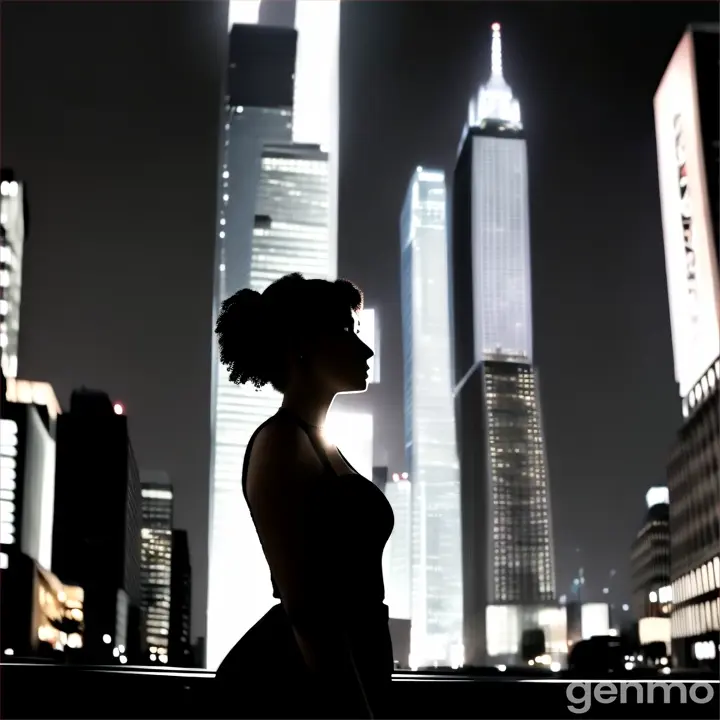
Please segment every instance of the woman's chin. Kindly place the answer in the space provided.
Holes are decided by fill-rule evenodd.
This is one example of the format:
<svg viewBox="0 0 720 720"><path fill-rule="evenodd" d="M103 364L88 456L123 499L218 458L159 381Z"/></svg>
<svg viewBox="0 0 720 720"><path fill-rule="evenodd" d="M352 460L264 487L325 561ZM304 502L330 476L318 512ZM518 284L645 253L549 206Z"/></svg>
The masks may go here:
<svg viewBox="0 0 720 720"><path fill-rule="evenodd" d="M356 383L348 384L345 389L341 390L341 394L361 393L366 391L368 387L368 381L366 377L361 381Z"/></svg>

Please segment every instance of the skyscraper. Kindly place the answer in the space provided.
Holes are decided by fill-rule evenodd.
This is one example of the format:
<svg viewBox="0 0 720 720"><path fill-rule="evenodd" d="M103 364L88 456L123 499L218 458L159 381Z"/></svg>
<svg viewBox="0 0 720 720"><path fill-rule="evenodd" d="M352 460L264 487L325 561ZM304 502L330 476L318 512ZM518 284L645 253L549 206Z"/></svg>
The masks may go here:
<svg viewBox="0 0 720 720"><path fill-rule="evenodd" d="M402 473L393 473L392 478L385 484L384 493L393 510L395 521L392 534L386 546L383 558L386 602L391 619L411 619L412 568L412 516L411 511L412 489L407 472Z"/></svg>
<svg viewBox="0 0 720 720"><path fill-rule="evenodd" d="M304 145L316 145L328 154L328 189L329 227L332 269L337 265L337 221L339 165L339 70L340 48L340 0L288 0L282 3L275 0L229 0L229 23L257 24L268 27L295 29L297 33L297 50L293 86L293 99L292 142Z"/></svg>
<svg viewBox="0 0 720 720"><path fill-rule="evenodd" d="M3 372L6 378L16 378L18 371L18 353L23 254L23 250L28 222L27 209L23 184L16 180L13 171L3 168L0 172L0 354Z"/></svg>
<svg viewBox="0 0 720 720"><path fill-rule="evenodd" d="M145 616L145 634L151 662L168 663L171 589L173 506L173 490L167 473L160 471L140 471L142 516L141 539L142 605Z"/></svg>
<svg viewBox="0 0 720 720"><path fill-rule="evenodd" d="M336 273L336 245L332 205L336 174L337 152L330 156L331 144L296 125L292 103L298 103L304 129L312 126L313 112L319 119L337 115L337 107L326 108L328 93L313 94L312 88L335 87L325 76L331 66L319 67L313 59L319 51L315 36L313 11L297 1L293 18L296 28L238 24L231 28L227 107L221 176L215 303L215 316L223 300L238 289L249 286L260 292L287 273L299 271L309 278L333 278ZM218 361L214 336L210 545L208 605L207 662L212 669L273 602L268 568L242 494L241 479L245 448L254 429L277 409L281 397L269 387L260 391L231 384ZM257 16L245 18L256 21L264 16L261 3ZM320 44L324 53L329 48L327 35ZM306 35L304 49L300 49L299 33ZM310 73L313 84L301 81ZM335 0L321 5L335 6ZM326 17L327 7L319 15Z"/></svg>
<svg viewBox="0 0 720 720"><path fill-rule="evenodd" d="M486 643L501 647L505 641L489 640L485 633L505 633L507 629L485 621L491 605L538 606L554 599L555 583L548 472L540 404L538 375L533 363L527 155L519 104L503 76L500 25L492 25L491 77L471 100L454 176L452 206L451 264L454 385L462 493L465 662L476 665L486 662Z"/></svg>
<svg viewBox="0 0 720 720"><path fill-rule="evenodd" d="M652 487L646 494L647 513L631 547L632 612L639 624L638 629L640 644L644 645L654 642L665 642L669 651L671 640L671 615L670 558L669 496L667 487Z"/></svg>
<svg viewBox="0 0 720 720"><path fill-rule="evenodd" d="M195 664L192 651L191 638L191 606L192 572L190 561L188 534L186 530L173 529L172 534L172 555L170 603L170 626L168 652L170 665L177 667L188 667Z"/></svg>
<svg viewBox="0 0 720 720"><path fill-rule="evenodd" d="M113 648L122 646L131 662L141 659L144 639L141 635L141 491L139 474L128 432L127 418L104 392L82 389L72 392L70 411L59 416L57 426L57 452L52 555L53 571L62 582L83 588L85 600L85 626L84 649L90 659L97 662L111 662Z"/></svg>
<svg viewBox="0 0 720 720"><path fill-rule="evenodd" d="M658 169L675 372L681 398L683 422L671 453L668 472L671 573L673 602L671 624L673 661L681 667L692 667L712 662L717 673L720 654L716 650L720 636L720 483L720 228L718 188L719 76L718 57L720 36L717 24L688 27L670 60L654 98Z"/></svg>
<svg viewBox="0 0 720 720"><path fill-rule="evenodd" d="M451 383L445 181L443 172L418 168L411 179L401 218L401 290L404 363L406 462L410 472L412 497L412 589L411 664L417 666L437 664L453 665L462 663L462 590L460 488Z"/></svg>
<svg viewBox="0 0 720 720"><path fill-rule="evenodd" d="M230 32L229 70L222 159L214 312L216 319L222 301L238 289L251 285L254 239L257 229L256 206L266 144L291 142L291 115L295 58L296 34L292 29L259 27L254 25L234 25ZM245 446L254 428L272 413L275 400L271 394L233 385L219 362L216 341L213 335L212 423L209 552L207 651L209 667L214 668L242 633L261 615L267 605L267 580L261 551L242 496L241 477Z"/></svg>
<svg viewBox="0 0 720 720"><path fill-rule="evenodd" d="M55 481L55 430L57 415L54 406L48 405L4 401L0 421L0 542L4 553L21 552L29 556L46 570L50 570L52 557L53 511Z"/></svg>

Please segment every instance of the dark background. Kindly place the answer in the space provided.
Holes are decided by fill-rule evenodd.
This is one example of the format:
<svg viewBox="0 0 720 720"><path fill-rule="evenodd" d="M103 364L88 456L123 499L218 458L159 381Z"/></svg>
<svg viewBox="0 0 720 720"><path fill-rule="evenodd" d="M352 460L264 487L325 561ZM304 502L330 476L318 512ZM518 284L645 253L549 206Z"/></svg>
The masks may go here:
<svg viewBox="0 0 720 720"><path fill-rule="evenodd" d="M681 418L673 371L657 181L652 96L688 21L718 21L717 3L671 2L379 2L344 0L342 13L340 242L340 272L362 285L382 324L382 393L375 393L376 426L392 469L403 468L399 291L399 211L412 170L419 164L451 170L470 95L490 71L490 22L502 22L505 74L521 103L529 152L535 341L550 462L559 593L565 592L578 565L584 564L590 595L599 593L612 567L618 570L617 600L627 598L629 545L644 513L644 493L651 484L664 484L667 452ZM203 633L207 542L211 312L219 109L227 26L227 2L31 2L4 0L1 10L1 160L27 182L33 224L24 259L20 376L52 382L63 405L79 384L101 388L126 405L139 466L168 470L176 486L176 525L189 529L195 578L194 633Z"/></svg>

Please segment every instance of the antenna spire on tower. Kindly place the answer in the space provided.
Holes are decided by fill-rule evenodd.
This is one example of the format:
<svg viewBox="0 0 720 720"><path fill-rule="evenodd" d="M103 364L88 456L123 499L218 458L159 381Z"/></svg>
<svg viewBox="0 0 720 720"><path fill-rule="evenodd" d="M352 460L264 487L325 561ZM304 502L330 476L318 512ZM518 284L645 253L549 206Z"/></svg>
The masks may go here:
<svg viewBox="0 0 720 720"><path fill-rule="evenodd" d="M503 77L502 64L501 25L495 21L492 25L491 64L491 73L493 77Z"/></svg>
<svg viewBox="0 0 720 720"><path fill-rule="evenodd" d="M479 127L484 121L489 119L503 122L518 128L522 127L520 108L518 101L514 98L512 90L503 77L501 37L501 24L496 22L491 25L492 33L491 56L491 74L488 82L480 86L477 93L470 99L468 117L468 127Z"/></svg>

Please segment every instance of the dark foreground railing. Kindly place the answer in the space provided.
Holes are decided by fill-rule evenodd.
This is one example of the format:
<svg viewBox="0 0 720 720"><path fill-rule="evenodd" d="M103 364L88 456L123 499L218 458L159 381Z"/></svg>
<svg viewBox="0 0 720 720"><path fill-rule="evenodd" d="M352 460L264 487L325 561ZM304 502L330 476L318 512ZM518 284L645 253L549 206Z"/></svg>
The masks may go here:
<svg viewBox="0 0 720 720"><path fill-rule="evenodd" d="M400 673L394 678L391 716L395 718L437 719L494 718L532 719L569 717L677 719L720 718L720 690L717 680L699 675L662 676L646 672L601 678L568 677L561 674L542 675L510 670L503 673L491 669L470 674L430 673ZM237 707L220 707L213 674L209 672L131 667L91 668L14 663L0 665L0 719L7 720L33 718L54 719L121 718L149 720L155 718L209 719L238 717ZM273 681L272 668L267 671L268 692L283 692ZM241 700L242 683L239 679L237 693Z"/></svg>

